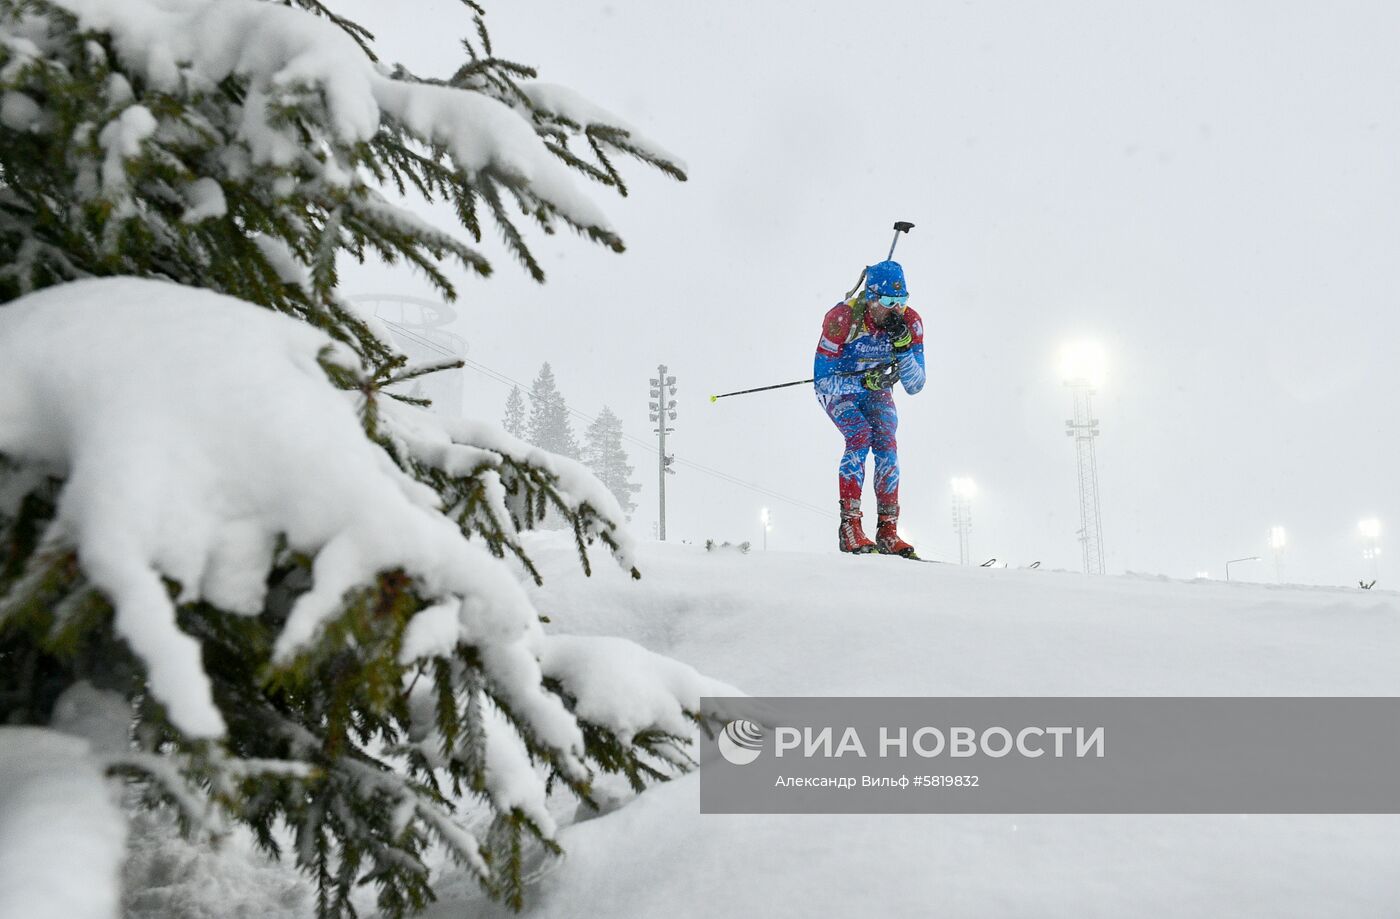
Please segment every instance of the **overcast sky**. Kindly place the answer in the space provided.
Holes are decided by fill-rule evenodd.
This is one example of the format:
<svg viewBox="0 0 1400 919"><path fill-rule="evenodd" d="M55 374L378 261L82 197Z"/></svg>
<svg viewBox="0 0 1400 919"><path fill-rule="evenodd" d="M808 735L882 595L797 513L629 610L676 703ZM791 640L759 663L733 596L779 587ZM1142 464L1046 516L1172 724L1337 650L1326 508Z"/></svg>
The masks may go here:
<svg viewBox="0 0 1400 919"><path fill-rule="evenodd" d="M663 361L680 380L676 454L823 510L827 517L683 466L668 482L668 535L673 539L759 539L759 509L773 509L773 549L834 549L838 435L806 386L709 403L708 394L808 377L822 315L887 248L894 219L917 223L897 252L925 325L929 384L916 398L898 393L905 532L926 557L956 557L948 480L959 474L975 478L973 553L1078 569L1075 451L1063 432L1071 401L1056 372L1061 345L1086 336L1105 344L1110 371L1096 404L1108 570L1223 577L1226 558L1265 554L1269 526L1287 526L1286 580L1350 584L1363 574L1356 522L1369 515L1400 528L1395 415L1400 267L1400 5L1385 3L837 2L517 1L487 5L497 50L613 110L687 161L692 180L679 185L635 163L629 199L596 189L629 250L620 257L571 236L535 239L549 282L537 287L489 241L499 272L489 281L462 278L458 325L473 359L526 383L548 359L571 406L591 415L607 403L635 436L650 438L646 380ZM382 6L358 1L344 7L378 33L383 54L427 75L450 73L471 22L451 0ZM429 293L421 277L376 266L345 271L345 291ZM656 508L656 455L631 444L643 497L633 526L650 539ZM467 371L467 413L499 419L507 387ZM1272 580L1271 562L1237 566L1236 576ZM1400 568L1383 557L1381 577Z"/></svg>

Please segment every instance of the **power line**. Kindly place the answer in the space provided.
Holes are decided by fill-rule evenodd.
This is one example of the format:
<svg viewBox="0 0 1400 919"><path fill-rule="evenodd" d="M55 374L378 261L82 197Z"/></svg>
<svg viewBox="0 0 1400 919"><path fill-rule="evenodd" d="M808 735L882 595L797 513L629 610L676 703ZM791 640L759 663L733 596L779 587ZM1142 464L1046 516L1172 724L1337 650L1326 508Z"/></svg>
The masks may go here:
<svg viewBox="0 0 1400 919"><path fill-rule="evenodd" d="M449 347L438 341L431 340L416 331L398 323L381 319L380 321L390 328L394 333L426 349L440 354L445 357L454 358L460 356Z"/></svg>
<svg viewBox="0 0 1400 919"><path fill-rule="evenodd" d="M791 505L828 518L835 518L834 514L824 508L784 494L762 485L746 481L723 471L677 456L673 459L675 464L683 466L733 485ZM474 360L463 357L463 361L466 366L502 384L515 386L528 391L529 386L507 375ZM621 438L659 456L658 447L651 442L623 432ZM597 419L570 407L565 402L565 409L571 415L590 424Z"/></svg>

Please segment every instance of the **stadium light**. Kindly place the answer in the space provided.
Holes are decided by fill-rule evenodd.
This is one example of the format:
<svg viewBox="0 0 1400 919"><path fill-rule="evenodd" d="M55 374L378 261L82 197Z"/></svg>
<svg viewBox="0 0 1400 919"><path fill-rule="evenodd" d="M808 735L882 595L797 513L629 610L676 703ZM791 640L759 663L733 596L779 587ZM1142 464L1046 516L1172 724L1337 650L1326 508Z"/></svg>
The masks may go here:
<svg viewBox="0 0 1400 919"><path fill-rule="evenodd" d="M1097 388L1105 381L1107 362L1105 349L1099 343L1091 341L1080 341L1065 345L1061 351L1060 368L1062 379L1068 384L1082 383Z"/></svg>
<svg viewBox="0 0 1400 919"><path fill-rule="evenodd" d="M1358 522L1358 529L1363 543L1362 558L1370 563L1370 574L1373 582L1377 577L1378 569L1378 558L1381 553L1381 548L1379 542L1381 531L1380 521L1376 518L1366 518Z"/></svg>
<svg viewBox="0 0 1400 919"><path fill-rule="evenodd" d="M1279 583L1283 583L1282 564L1282 559L1287 542L1285 529L1281 526L1274 526L1270 528L1269 543L1275 565L1275 571L1276 579Z"/></svg>

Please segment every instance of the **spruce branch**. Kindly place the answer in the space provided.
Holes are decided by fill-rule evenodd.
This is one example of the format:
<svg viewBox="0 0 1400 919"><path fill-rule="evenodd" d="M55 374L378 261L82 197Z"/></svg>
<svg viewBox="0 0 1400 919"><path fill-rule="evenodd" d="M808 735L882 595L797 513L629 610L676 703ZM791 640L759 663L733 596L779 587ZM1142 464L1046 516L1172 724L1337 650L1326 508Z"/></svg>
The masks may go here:
<svg viewBox="0 0 1400 919"><path fill-rule="evenodd" d="M336 118L334 92L314 79L280 83L254 68L241 68L210 84L182 61L173 80L154 80L115 35L82 30L75 15L45 0L0 0L0 35L26 39L0 42L0 95L33 101L39 113L32 127L0 124L0 303L73 279L119 275L164 279L237 297L324 330L335 343L317 356L327 380L357 399L362 425L390 463L438 496L443 513L469 538L543 583L519 536L550 516L570 527L584 572L591 573L589 547L620 555L620 522L568 492L558 475L513 446L458 445L477 459L434 462L402 433L395 403L424 401L389 389L457 362L414 366L376 333L338 291L341 257L413 265L445 300L455 298L454 267L485 277L493 266L477 249L488 212L510 253L537 282L545 276L521 227L521 215L548 234L562 221L593 241L622 251L619 237L578 218L502 161L484 168L456 162L444 146L423 141L385 110L367 135L347 138ZM558 750L540 737L471 645L415 661L401 661L407 627L438 598L404 570L366 572L366 586L347 593L321 633L290 662L274 662L272 649L296 602L313 588L314 552L282 533L266 570L265 597L255 615L181 600L200 586L166 581L180 631L199 643L212 696L229 729L218 745L184 738L146 688L146 666L116 636L110 599L94 586L53 523L65 484L61 475L1 457L0 510L0 721L46 725L58 696L81 681L122 693L134 713L133 749L104 761L108 770L144 791L143 800L174 805L185 823L232 821L248 826L262 851L294 861L315 884L318 916L350 916L357 887L373 885L385 916L405 916L433 901L424 852L439 843L485 887L518 908L525 900L532 858L558 854L558 845L526 812L493 801L486 761L488 722L499 712L551 786L591 800L591 780L605 766L642 783L663 776L684 739L642 734L629 741L584 724L585 750ZM520 118L544 166L560 160L574 174L627 191L612 159L616 149L637 156L625 135L531 108L524 85L537 71L495 49L479 3L465 0L476 34L463 42L466 62L445 79L420 78L399 67L392 78L497 100ZM374 35L333 11L331 0L279 0L280 5L334 24L373 62ZM456 224L439 232L384 198L385 190L449 204ZM122 117L143 118L143 129L121 134ZM497 826L489 845L465 827ZM276 140L276 156L257 145Z"/></svg>
<svg viewBox="0 0 1400 919"><path fill-rule="evenodd" d="M377 61L377 57L373 51L374 36L369 30L355 22L335 13L319 0L283 0L284 5L299 7L327 19L348 34L357 44L370 60Z"/></svg>

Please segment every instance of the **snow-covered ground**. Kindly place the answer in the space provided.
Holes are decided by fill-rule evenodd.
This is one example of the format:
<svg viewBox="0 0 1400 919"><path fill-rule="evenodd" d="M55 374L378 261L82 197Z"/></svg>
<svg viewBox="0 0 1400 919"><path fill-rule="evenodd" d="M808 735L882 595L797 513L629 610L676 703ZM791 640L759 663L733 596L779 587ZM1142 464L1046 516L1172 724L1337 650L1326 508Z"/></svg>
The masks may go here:
<svg viewBox="0 0 1400 919"><path fill-rule="evenodd" d="M639 583L604 563L585 580L567 540L546 533L528 544L547 581L534 598L557 632L624 636L758 695L1400 695L1400 596L1393 592L1175 581L1136 576L1091 578L1069 572L971 569L829 554L707 552L698 546L642 544ZM534 917L787 916L1113 917L1132 916L1380 917L1400 912L1399 816L700 816L695 775L650 790L618 810L562 830L567 857L545 867L525 915ZM228 885L218 887L229 915L303 916L306 900L276 886L277 903L244 886L245 903ZM468 879L448 876L437 885L441 899L428 916L509 915L483 899ZM223 869L191 862L190 872L160 879L194 902L199 872ZM178 900L147 896L147 905Z"/></svg>
<svg viewBox="0 0 1400 919"><path fill-rule="evenodd" d="M533 548L547 579L536 600L559 630L627 636L758 695L1396 695L1400 688L1400 595L1388 592L1175 581L1136 576L1093 578L1067 572L969 569L891 559L788 553L708 553L698 546L645 545L640 583L605 569L585 584L565 543L541 542ZM1400 909L1399 816L700 816L697 777L690 776L646 793L622 809L563 831L567 856L543 877L529 916L1036 916L1395 916ZM445 919L479 898L459 887L428 915Z"/></svg>

